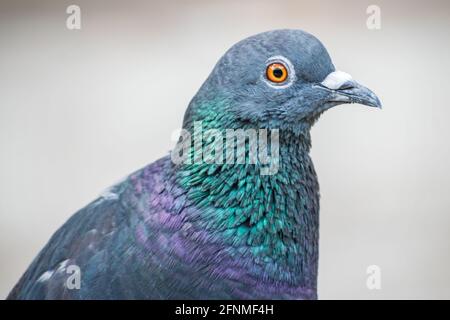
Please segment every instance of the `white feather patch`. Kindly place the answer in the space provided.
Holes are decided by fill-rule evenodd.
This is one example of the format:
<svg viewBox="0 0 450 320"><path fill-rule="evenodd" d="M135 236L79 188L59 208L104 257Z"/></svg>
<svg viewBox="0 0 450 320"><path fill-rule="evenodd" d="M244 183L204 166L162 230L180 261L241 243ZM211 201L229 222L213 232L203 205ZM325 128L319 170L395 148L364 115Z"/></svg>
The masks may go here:
<svg viewBox="0 0 450 320"><path fill-rule="evenodd" d="M44 272L37 280L37 282L42 282L40 283L48 281L50 279L54 272L53 270L51 270Z"/></svg>
<svg viewBox="0 0 450 320"><path fill-rule="evenodd" d="M113 185L106 189L100 194L100 198L107 200L116 200L120 197L119 196L118 194L114 192L115 187L119 184L125 181L129 176L129 174L118 181Z"/></svg>
<svg viewBox="0 0 450 320"><path fill-rule="evenodd" d="M37 280L37 282L41 282L42 283L47 281L56 273L60 273L64 272L70 259L67 259L58 264L56 270L49 270L43 273Z"/></svg>

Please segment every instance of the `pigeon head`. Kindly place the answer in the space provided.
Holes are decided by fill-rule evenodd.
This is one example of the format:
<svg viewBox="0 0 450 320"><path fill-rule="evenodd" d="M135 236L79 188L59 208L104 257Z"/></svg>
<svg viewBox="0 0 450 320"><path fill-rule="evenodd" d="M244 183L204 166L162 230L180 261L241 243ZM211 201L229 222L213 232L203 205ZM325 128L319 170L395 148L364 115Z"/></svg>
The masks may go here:
<svg viewBox="0 0 450 320"><path fill-rule="evenodd" d="M318 39L304 31L296 30L276 30L255 35L241 41L228 50L218 63L191 103L185 117L185 125L194 119L203 120L212 114L231 123L258 128L277 128L300 133L308 130L324 111L337 105L349 103L358 103L373 107L381 107L380 101L372 91L354 81L349 74L336 70L326 49ZM201 107L207 105L206 109Z"/></svg>

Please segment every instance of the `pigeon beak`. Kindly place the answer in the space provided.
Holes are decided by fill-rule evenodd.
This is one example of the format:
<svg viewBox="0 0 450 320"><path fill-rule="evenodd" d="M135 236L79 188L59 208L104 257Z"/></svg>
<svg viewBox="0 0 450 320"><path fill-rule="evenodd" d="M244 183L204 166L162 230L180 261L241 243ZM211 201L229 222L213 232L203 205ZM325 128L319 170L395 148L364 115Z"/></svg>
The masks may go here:
<svg viewBox="0 0 450 320"><path fill-rule="evenodd" d="M381 109L382 107L380 100L371 90L354 81L350 75L341 71L334 71L327 76L320 84L319 86L331 92L327 102L330 102L336 104L353 103L357 103Z"/></svg>

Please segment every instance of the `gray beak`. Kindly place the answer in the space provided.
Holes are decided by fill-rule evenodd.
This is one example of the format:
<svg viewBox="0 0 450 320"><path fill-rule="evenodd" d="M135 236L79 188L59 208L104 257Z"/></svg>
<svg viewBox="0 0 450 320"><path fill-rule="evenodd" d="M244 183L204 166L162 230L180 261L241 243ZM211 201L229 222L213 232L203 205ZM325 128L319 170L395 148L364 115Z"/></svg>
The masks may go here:
<svg viewBox="0 0 450 320"><path fill-rule="evenodd" d="M348 103L356 103L372 107L381 108L382 106L378 97L369 89L356 82L349 74L341 71L334 71L327 76L320 84L321 87L330 91L330 97L328 102L339 104Z"/></svg>

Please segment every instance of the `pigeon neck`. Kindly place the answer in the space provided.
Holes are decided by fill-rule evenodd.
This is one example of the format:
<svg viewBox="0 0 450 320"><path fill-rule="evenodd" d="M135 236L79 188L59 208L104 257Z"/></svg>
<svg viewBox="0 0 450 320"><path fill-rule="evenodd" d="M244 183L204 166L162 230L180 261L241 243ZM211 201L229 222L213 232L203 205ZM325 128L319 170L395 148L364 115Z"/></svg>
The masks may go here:
<svg viewBox="0 0 450 320"><path fill-rule="evenodd" d="M187 199L197 209L188 219L210 234L212 239L229 244L233 250L243 251L245 256L257 265L264 266L267 277L273 280L315 288L317 271L318 245L318 185L315 172L309 154L310 144L309 135L300 137L289 132L279 132L279 166L275 174L261 175L260 163L252 164L222 164L194 163L180 165L177 170L178 183L187 191Z"/></svg>

